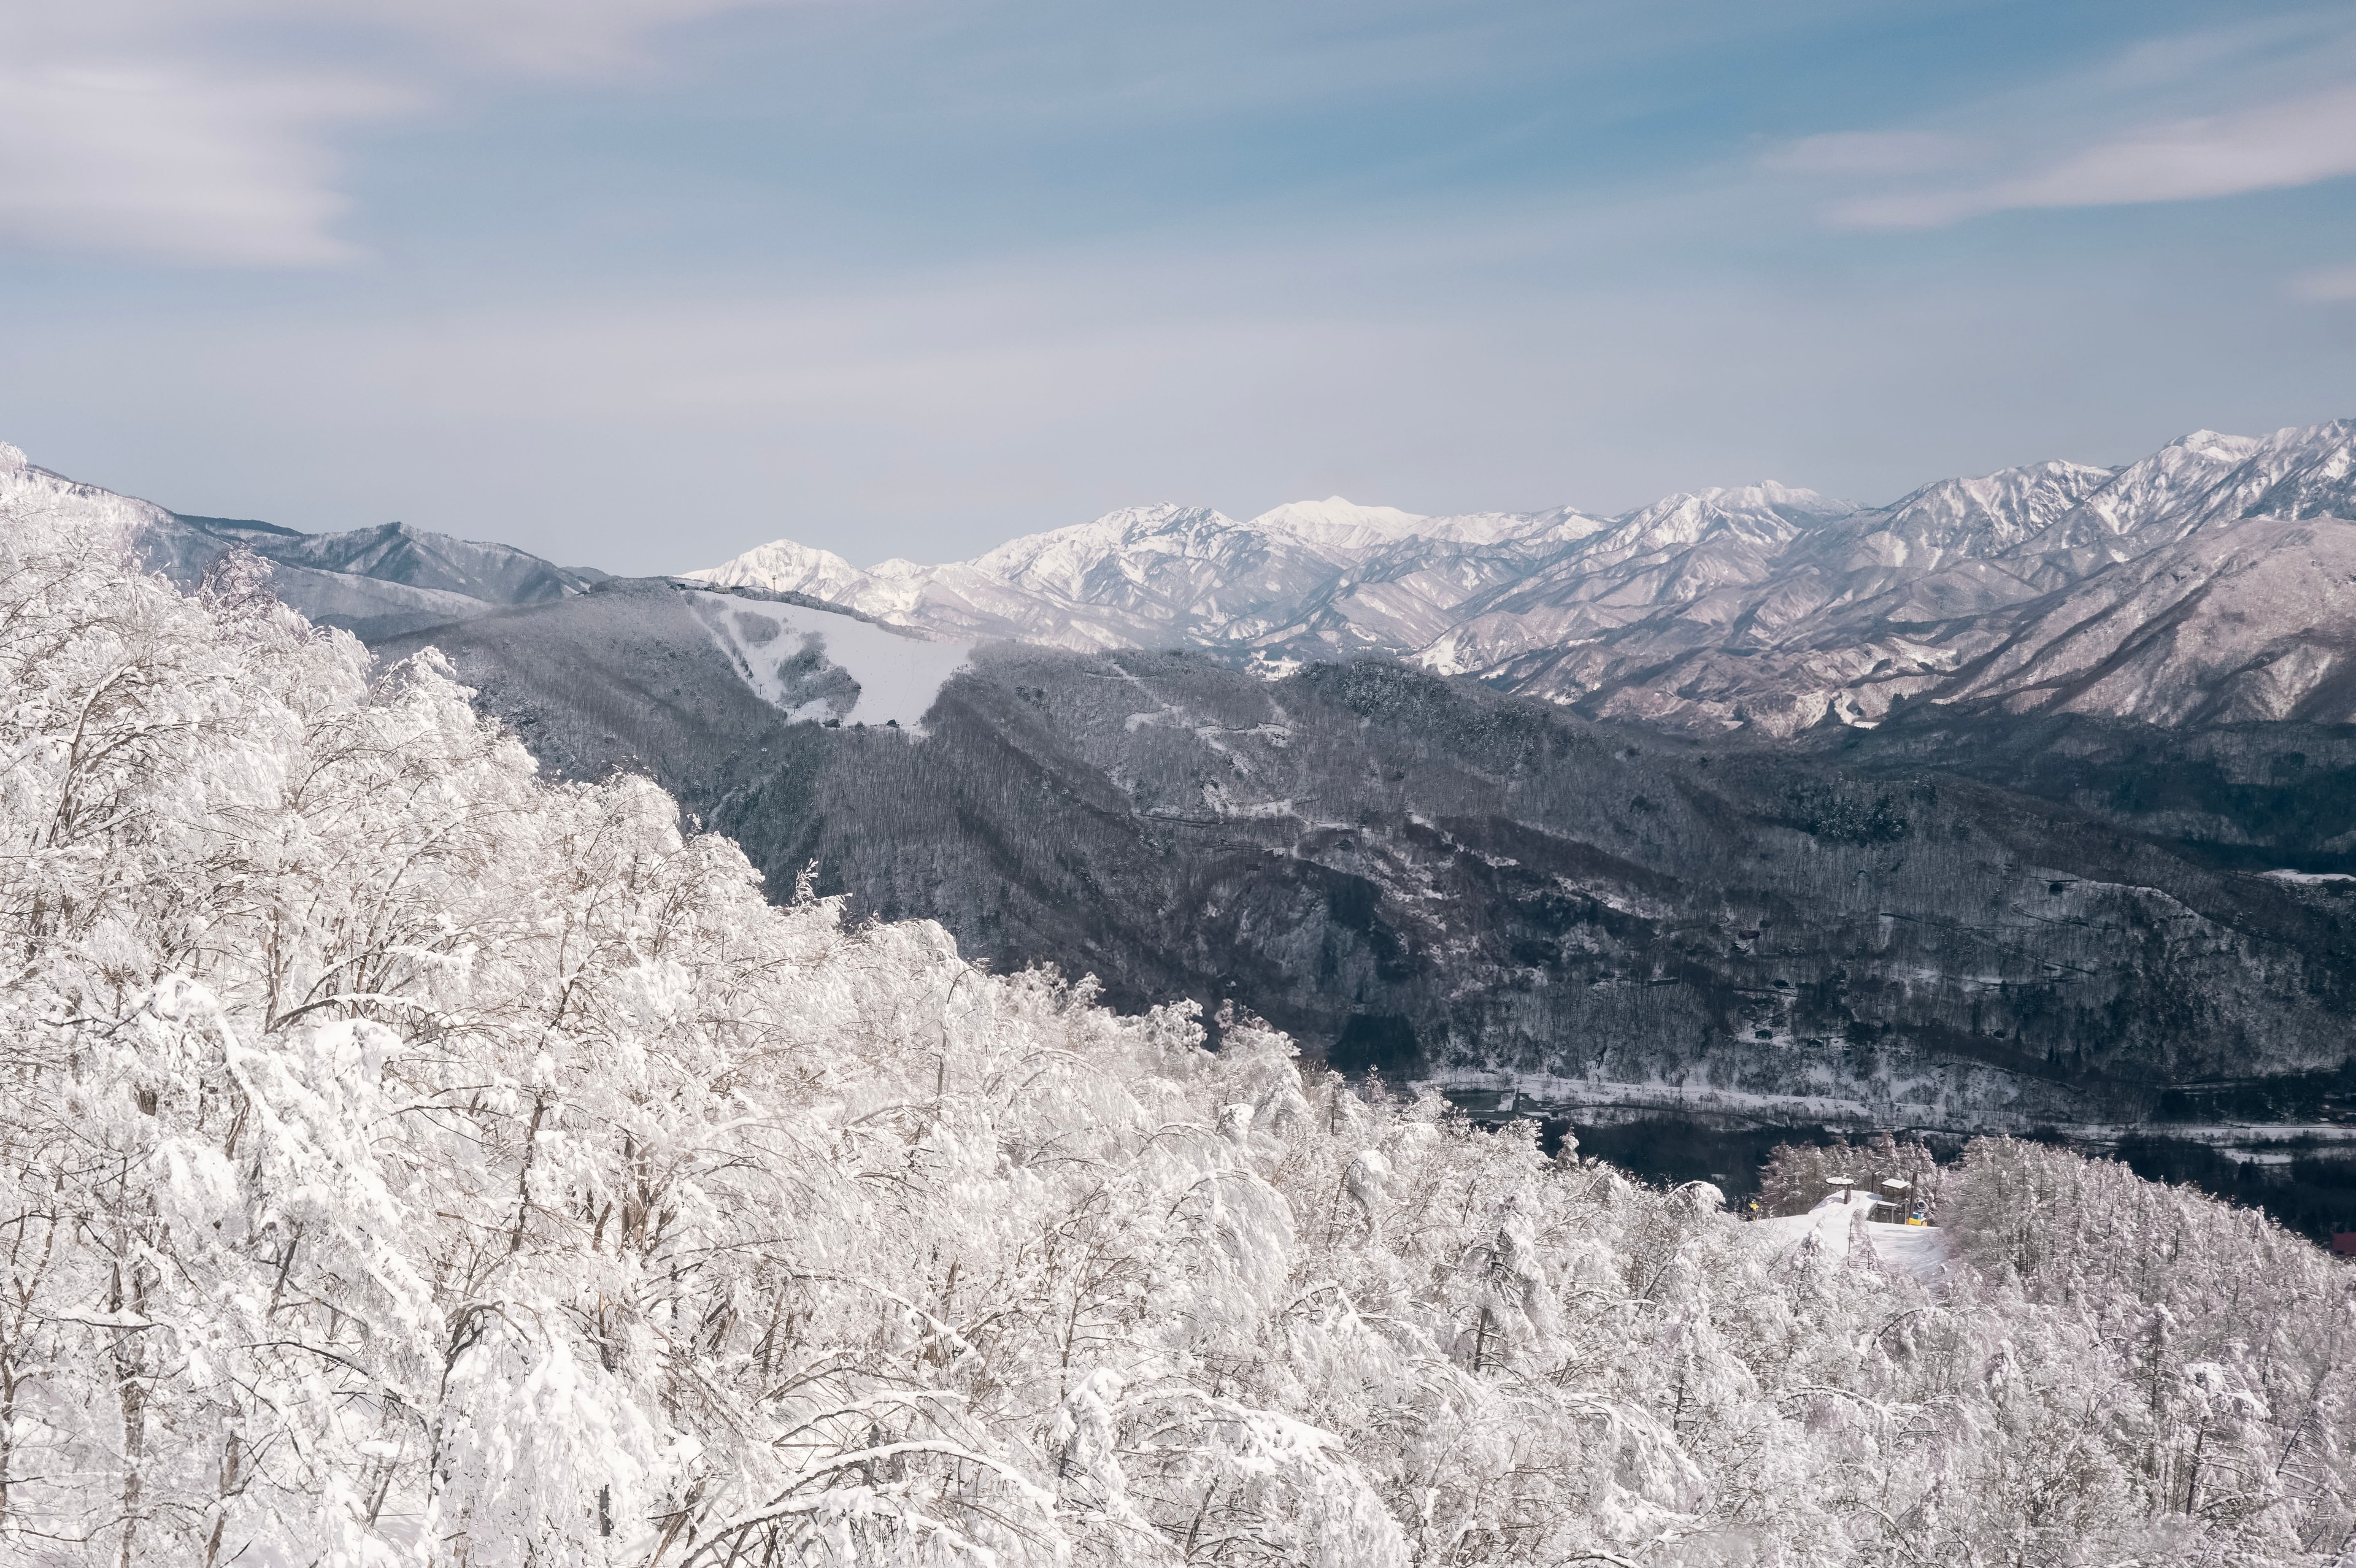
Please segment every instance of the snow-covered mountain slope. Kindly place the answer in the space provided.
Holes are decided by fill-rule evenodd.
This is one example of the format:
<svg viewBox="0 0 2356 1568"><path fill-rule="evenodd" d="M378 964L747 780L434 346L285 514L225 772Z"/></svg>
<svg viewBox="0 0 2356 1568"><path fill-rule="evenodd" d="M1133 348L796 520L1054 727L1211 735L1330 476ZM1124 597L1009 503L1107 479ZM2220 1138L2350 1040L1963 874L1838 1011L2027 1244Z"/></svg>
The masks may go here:
<svg viewBox="0 0 2356 1568"><path fill-rule="evenodd" d="M862 571L834 555L781 539L687 578L813 595L890 622L965 637L1020 640L1087 652L1130 646L1205 646L1262 658L1302 658L1414 648L1444 630L1466 598L1517 580L1562 544L1609 526L1573 510L1429 518L1387 507L1361 507L1339 497L1282 506L1244 523L1207 508L1164 505L1119 510L1088 523L1014 539L969 561L930 566L894 560Z"/></svg>
<svg viewBox="0 0 2356 1568"><path fill-rule="evenodd" d="M816 720L831 724L873 724L916 730L948 680L969 663L971 644L939 641L819 607L691 589L681 597L755 691L795 721Z"/></svg>
<svg viewBox="0 0 2356 1568"><path fill-rule="evenodd" d="M1333 498L1286 505L1241 524L1209 509L1169 506L1119 510L1090 523L1012 540L970 561L928 567L894 560L861 573L833 555L781 540L687 577L817 595L894 622L1092 651L1112 646L1204 646L1272 662L1439 647L1478 616L1514 625L1505 637L1519 646L1552 645L1589 623L1618 624L1643 601L1701 584L1749 580L1806 524L1853 514L1854 507L1770 485L1680 495L1608 520L1569 507L1527 514L1479 513L1432 518ZM1503 648L1481 646L1474 658L1494 664Z"/></svg>
<svg viewBox="0 0 2356 1568"><path fill-rule="evenodd" d="M1876 1201L1879 1195L1869 1189L1834 1191L1804 1214L1765 1219L1755 1222L1751 1234L1782 1249L1811 1248L1825 1255L1846 1257L1863 1250L1878 1266L1936 1287L1947 1275L1962 1275L1965 1266L1956 1255L1955 1238L1947 1228L1890 1222L1890 1210Z"/></svg>
<svg viewBox="0 0 2356 1568"><path fill-rule="evenodd" d="M2250 874L2356 869L2356 826L2329 786L2356 753L2297 724L2221 780L2245 822L2123 819L1976 783L1897 755L1904 726L1764 747L1738 738L1649 737L1384 659L1315 666L1273 682L1188 652L1083 655L1006 644L980 648L925 713L927 733L792 721L779 700L763 703L675 592L639 582L378 645L388 659L438 645L460 680L564 777L648 770L706 825L737 838L778 890L812 864L855 916L926 914L1001 973L1041 963L1095 976L1120 1007L1183 994L1270 1019L1339 1068L1426 1082L1581 1123L1679 1116L1740 1136L1761 1125L1895 1125L1949 1132L2149 1125L2163 1093L2222 1081L2299 1085L2341 1062L2356 968L2337 888ZM2146 795L2218 766L2158 758L2131 775ZM2312 771L2323 798L2299 797L2283 762Z"/></svg>
<svg viewBox="0 0 2356 1568"><path fill-rule="evenodd" d="M0 517L27 519L70 511L78 517L104 517L134 544L145 564L185 588L198 584L215 560L241 546L272 562L272 592L315 622L378 636L456 621L508 605L543 602L582 592L606 575L593 570L561 568L508 545L465 540L398 523L340 533L307 534L265 522L176 514L152 503L80 484L32 464L19 449L0 443Z"/></svg>
<svg viewBox="0 0 2356 1568"><path fill-rule="evenodd" d="M227 572L200 598L130 568L115 528L0 528L0 907L17 912L0 989L0 1211L9 1235L0 1562L49 1568L211 1563L494 1568L1204 1568L2038 1564L2336 1568L2356 1498L2346 1264L2249 1211L2036 1143L1983 1138L1944 1167L1912 1140L1835 1146L1851 1183L1907 1171L1937 1231L1873 1227L1862 1206L1742 1224L1712 1182L1638 1183L1578 1148L1325 1071L1234 1008L1113 1014L1055 974L980 966L928 922L862 920L800 875L764 889L744 855L641 778L546 779L432 656L383 669ZM1332 668L1267 686L1193 657L993 655L1077 667L1079 702L1042 705L1035 676L1007 697L1034 715L1087 706L1154 717L1152 741L1279 763L1276 739L1220 722L1288 701L1301 745L1366 743L1356 712L1315 722L1315 685L1375 686L1491 718L1452 736L1476 786L1535 729L1568 740L1582 722L1392 666ZM2338 1022L2309 985L2266 985L2248 946L2140 886L2067 899L2052 945L2013 955L2016 974L2084 950L2131 894L2151 939L2111 944L2200 1003L2200 974L2249 965L2247 996ZM474 618L457 632L629 609L743 709L755 704L667 585L641 582ZM1986 848L1925 832L1895 858L1860 845L1820 870L1870 925L1893 905L1858 883L1869 859L1987 874ZM1563 844L1553 863L1599 887L1580 923L1633 935L1622 892L1667 897L1669 878ZM938 768L948 723L936 741L778 724L762 735ZM1827 1156L1810 1139L1771 1154L1760 1191L1771 1211L1823 1190ZM1011 786L1086 831L1076 773L947 773L950 784ZM1517 870L1509 842L1394 817L1470 877ZM1685 965L1576 988L1633 1031ZM1384 929L1380 890L1335 876L1301 891L1367 937ZM992 872L1077 872L1074 842L999 842ZM855 802L869 820L943 800L939 773ZM1728 933L1789 974L1825 963L1769 929ZM1823 1009L1837 993L1752 987L1758 1017ZM1579 744L1588 806L1633 755ZM1891 1061L1876 1044L1817 1052L1807 1077ZM894 868L911 891L938 884L943 863L917 848ZM659 662L642 671L650 703L685 684ZM1721 1057L1692 1044L1683 1075L1707 1085ZM1522 984L1513 1006L1536 1019L1555 989Z"/></svg>
<svg viewBox="0 0 2356 1568"><path fill-rule="evenodd" d="M2334 674L2356 635L2356 613L2319 585L2340 581L2343 531L2323 524L2356 511L2356 422L2338 421L2253 438L2197 432L2118 471L2054 461L1929 485L1885 507L1863 507L1772 484L1683 493L1609 518L1575 509L1428 517L1340 498L1291 503L1240 522L1208 508L1157 505L1009 541L970 560L930 566L895 559L867 567L783 539L691 576L693 581L808 599L957 644L1016 640L1094 654L1123 648L1197 647L1271 674L1362 654L1390 655L1606 717L1681 729L1789 735L1821 723L1879 724L1897 704L1986 703L2187 725L2269 714L2336 715ZM223 550L241 543L273 562L275 592L316 619L380 638L582 592L603 575L395 524L338 535L304 535L262 523L181 516L48 475L10 450L0 468L0 505L41 507L70 496L113 509L153 566L188 584ZM2169 596L2170 584L2206 583L2197 607Z"/></svg>
<svg viewBox="0 0 2356 1568"><path fill-rule="evenodd" d="M2197 432L2119 472L2055 462L1928 486L1888 507L1824 519L1745 554L1700 539L1684 554L1620 564L1569 556L1413 655L1428 664L1610 716L1699 729L1742 727L1784 735L1826 720L1877 723L1897 699L1940 702L1990 696L1991 668L2015 671L2076 622L2099 613L2115 638L2151 652L2131 631L2163 612L2152 574L2243 577L2260 554L2276 551L2261 578L2279 586L2339 571L2339 530L2261 528L2268 518L2315 519L2356 511L2350 476L2356 426L2343 421L2251 439ZM2260 656L2303 695L2312 682L2293 670L2325 667L2356 632L2356 608L2306 592L2272 592L2254 578L2233 598L2231 660L2221 646L2172 662L2159 699L2123 678L2073 691L2071 711L2167 722L2207 721L2286 708L2281 697L2260 698L2243 663ZM2192 558L2161 557L2195 538L2209 542ZM2212 687L2231 678L2241 695L2227 699Z"/></svg>
<svg viewBox="0 0 2356 1568"><path fill-rule="evenodd" d="M2161 534L2180 538L2204 526L2251 517L2345 516L2356 508L2356 481L2351 472L2351 444L2356 444L2356 421L2342 420L2311 427L2290 427L2256 439L2197 432L2121 472L2117 481L2091 501L2084 512L2119 535L2148 539Z"/></svg>
<svg viewBox="0 0 2356 1568"><path fill-rule="evenodd" d="M1939 688L1940 701L1988 700L2006 712L2053 711L2131 719L2161 725L2297 719L2328 724L2356 720L2356 523L2328 517L2298 521L2265 517L2231 522L2123 563L2039 606L2007 643Z"/></svg>
<svg viewBox="0 0 2356 1568"><path fill-rule="evenodd" d="M341 626L367 636L380 636L468 618L500 607L546 602L580 592L605 578L601 571L562 568L507 545L467 540L397 523L339 533L307 534L252 521L187 517L166 513L138 529L139 549L150 566L187 587L200 579L205 569L229 549L243 546L272 563L272 592L316 623Z"/></svg>
<svg viewBox="0 0 2356 1568"><path fill-rule="evenodd" d="M692 577L817 595L892 622L964 636L1012 638L1072 648L1196 646L1280 671L1316 659L1383 652L1602 715L1702 730L1741 728L1783 735L1826 720L1878 723L1896 700L1976 699L1991 695L1991 669L2015 670L2063 630L2051 617L2103 613L2115 626L2158 604L2155 553L2270 518L2302 521L2356 514L2356 424L2341 421L2251 438L2197 432L2119 471L2055 461L1929 485L1887 506L1868 508L1772 484L1677 495L1609 519L1575 510L1430 517L1333 499L1288 504L1242 524L1204 508L1141 507L1002 545L972 560L934 567L894 560L862 572L837 557L780 540ZM2260 583L2336 570L2335 531L2265 531L2168 567L2244 578L2254 551L2289 552L2236 593L2232 644L2302 693L2354 626L2336 602L2308 594L2266 598ZM2072 710L2195 721L2282 706L2215 650L2172 665L2169 680L2236 681L2234 697L2130 695L2127 680L2077 690Z"/></svg>
<svg viewBox="0 0 2356 1568"><path fill-rule="evenodd" d="M0 519L13 528L31 528L60 516L97 524L130 536L150 528L168 527L173 515L153 504L82 484L31 464L24 451L13 445L0 442Z"/></svg>
<svg viewBox="0 0 2356 1568"><path fill-rule="evenodd" d="M679 587L658 580L626 584L600 571L562 568L506 545L466 540L396 523L341 533L308 534L257 520L188 516L72 481L33 465L15 447L0 446L0 517L34 524L68 516L83 527L99 520L129 542L145 565L185 589L196 587L223 554L242 547L269 562L268 591L314 622L354 631L380 647L455 642L450 627L498 613L559 604L605 586L624 590L590 619L599 630L585 639L544 620L503 627L487 639L487 679L552 679L541 658L515 645L539 638L562 649L560 661L576 672L595 671L623 689L637 687L650 664L678 674L687 644L709 643L753 696L789 719L916 729L945 682L966 664L971 644L884 624L809 596ZM807 579L821 588L861 574L821 552L803 551L814 560ZM791 573L798 547L780 547L766 557L781 573ZM632 756L677 739L650 730ZM744 714L698 714L696 721L744 722Z"/></svg>
<svg viewBox="0 0 2356 1568"><path fill-rule="evenodd" d="M541 603L581 591L605 574L567 570L506 545L460 539L395 522L349 532L261 539L252 544L257 552L284 564L463 595L495 604Z"/></svg>
<svg viewBox="0 0 2356 1568"><path fill-rule="evenodd" d="M869 583L868 574L831 552L782 539L760 546L715 569L686 573L688 577L723 587L747 586L846 602Z"/></svg>

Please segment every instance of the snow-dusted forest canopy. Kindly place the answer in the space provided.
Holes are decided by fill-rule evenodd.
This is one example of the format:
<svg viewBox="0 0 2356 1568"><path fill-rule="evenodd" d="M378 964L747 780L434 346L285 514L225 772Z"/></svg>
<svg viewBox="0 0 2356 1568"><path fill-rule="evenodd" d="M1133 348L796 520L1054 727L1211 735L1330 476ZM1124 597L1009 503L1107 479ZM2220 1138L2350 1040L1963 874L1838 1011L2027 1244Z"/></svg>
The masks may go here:
<svg viewBox="0 0 2356 1568"><path fill-rule="evenodd" d="M63 505L0 525L0 908L5 908L0 1103L0 1558L39 1564L2332 1564L2351 1544L2356 1274L2256 1215L2034 1145L1984 1141L1938 1180L1944 1274L1889 1268L1837 1221L1738 1223L1707 1187L1661 1190L1448 1113L1303 1070L1283 1038L1237 1026L1214 1054L1185 1010L1120 1018L1050 976L981 974L931 924L847 926L823 900L771 903L730 842L683 834L672 802L647 783L546 784L428 656L390 668L281 608L234 557L193 597L133 571L111 522Z"/></svg>

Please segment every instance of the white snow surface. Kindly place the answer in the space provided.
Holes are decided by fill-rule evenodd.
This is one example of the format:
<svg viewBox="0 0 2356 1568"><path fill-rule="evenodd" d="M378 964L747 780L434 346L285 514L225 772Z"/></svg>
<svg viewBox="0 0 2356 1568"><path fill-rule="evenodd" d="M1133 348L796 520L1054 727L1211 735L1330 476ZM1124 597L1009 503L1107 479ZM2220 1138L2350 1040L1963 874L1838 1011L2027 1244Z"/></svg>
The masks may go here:
<svg viewBox="0 0 2356 1568"><path fill-rule="evenodd" d="M31 518L65 515L100 522L108 533L128 541L140 529L170 521L171 514L152 503L81 484L32 464L21 448L0 441L0 520L16 527Z"/></svg>
<svg viewBox="0 0 2356 1568"><path fill-rule="evenodd" d="M721 586L756 586L777 592L793 592L821 598L834 598L857 588L867 575L838 555L783 539L754 549L719 569L685 574Z"/></svg>
<svg viewBox="0 0 2356 1568"><path fill-rule="evenodd" d="M1283 504L1251 519L1246 527L1261 531L1289 533L1314 544L1355 549L1414 536L1427 519L1393 507L1360 506L1336 495L1323 501L1303 501Z"/></svg>
<svg viewBox="0 0 2356 1568"><path fill-rule="evenodd" d="M755 691L798 720L839 720L844 726L892 724L921 733L921 720L948 679L969 664L971 643L931 639L825 610L692 589L684 593L701 621ZM804 695L779 670L786 661L815 654L826 667L847 673L856 688L835 699Z"/></svg>
<svg viewBox="0 0 2356 1568"><path fill-rule="evenodd" d="M1752 1229L1773 1244L1794 1250L1812 1238L1832 1256L1848 1258L1858 1247L1864 1247L1880 1265L1930 1285L1958 1266L1949 1237L1937 1226L1912 1226L1874 1219L1875 1213L1894 1214L1897 1210L1878 1205L1876 1195L1858 1188L1847 1194L1832 1192L1807 1214L1753 1221Z"/></svg>

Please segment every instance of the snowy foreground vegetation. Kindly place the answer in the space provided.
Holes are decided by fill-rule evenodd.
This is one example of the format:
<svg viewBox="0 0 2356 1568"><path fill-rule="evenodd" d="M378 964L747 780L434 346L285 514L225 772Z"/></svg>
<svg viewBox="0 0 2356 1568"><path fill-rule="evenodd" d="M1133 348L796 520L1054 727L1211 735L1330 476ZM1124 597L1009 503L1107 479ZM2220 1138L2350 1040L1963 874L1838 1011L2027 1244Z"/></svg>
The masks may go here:
<svg viewBox="0 0 2356 1568"><path fill-rule="evenodd" d="M0 1056L0 1557L28 1563L904 1564L2328 1564L2350 1543L2355 1328L2346 1268L2254 1215L2029 1145L1983 1142L1938 1187L1951 1265L1921 1280L1822 1223L1737 1223L1709 1189L1650 1190L1610 1170L1302 1069L1281 1037L1237 1027L1211 1054L1188 1012L1116 1018L1053 977L977 973L926 923L847 928L824 901L771 906L731 843L681 834L671 801L643 782L551 786L428 658L378 671L350 637L314 633L233 562L193 599L133 572L103 523L50 514L0 525L5 1046Z"/></svg>

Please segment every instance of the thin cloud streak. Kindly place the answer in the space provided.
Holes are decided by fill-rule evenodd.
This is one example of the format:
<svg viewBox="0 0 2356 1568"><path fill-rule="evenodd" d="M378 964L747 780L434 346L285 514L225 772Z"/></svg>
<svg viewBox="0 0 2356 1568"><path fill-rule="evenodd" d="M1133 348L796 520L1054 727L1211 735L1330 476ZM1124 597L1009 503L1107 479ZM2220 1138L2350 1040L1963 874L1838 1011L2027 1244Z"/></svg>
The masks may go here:
<svg viewBox="0 0 2356 1568"><path fill-rule="evenodd" d="M462 75L486 72L569 78L612 73L637 62L644 35L659 27L780 0L386 0L353 5L315 0L221 0L198 5L104 0L12 19L10 56L0 66L0 244L30 251L55 251L212 266L302 268L349 261L357 251L334 228L353 204L340 187L332 137L337 128L420 112ZM255 64L240 61L234 34L259 24L319 39L322 59ZM391 61L363 72L327 61L338 56Z"/></svg>
<svg viewBox="0 0 2356 1568"><path fill-rule="evenodd" d="M1965 190L1898 193L1838 202L1828 214L1837 225L1855 229L1929 229L2004 210L2111 206L2207 199L2258 191L2295 187L2356 174L2356 85L2232 113L2201 117L2146 128L2086 148L2038 173Z"/></svg>

